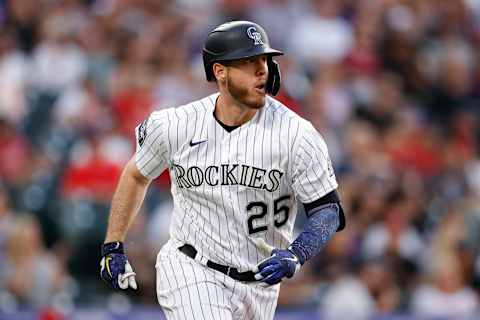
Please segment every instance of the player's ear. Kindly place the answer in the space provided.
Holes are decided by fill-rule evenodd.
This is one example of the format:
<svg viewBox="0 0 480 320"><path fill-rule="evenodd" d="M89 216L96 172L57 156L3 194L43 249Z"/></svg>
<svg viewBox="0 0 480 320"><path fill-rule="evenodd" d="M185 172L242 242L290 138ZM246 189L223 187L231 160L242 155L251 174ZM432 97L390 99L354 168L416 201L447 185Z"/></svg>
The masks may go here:
<svg viewBox="0 0 480 320"><path fill-rule="evenodd" d="M224 65L220 63L216 62L217 63L214 63L212 67L214 76L217 80L217 81L221 82L225 81L225 80L227 76L227 67Z"/></svg>

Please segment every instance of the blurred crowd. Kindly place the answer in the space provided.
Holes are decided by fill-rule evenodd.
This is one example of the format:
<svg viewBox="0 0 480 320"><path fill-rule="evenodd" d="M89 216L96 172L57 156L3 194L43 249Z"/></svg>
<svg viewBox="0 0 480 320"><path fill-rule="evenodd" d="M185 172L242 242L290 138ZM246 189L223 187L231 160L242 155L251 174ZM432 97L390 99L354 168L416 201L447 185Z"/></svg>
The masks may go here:
<svg viewBox="0 0 480 320"><path fill-rule="evenodd" d="M99 246L103 241L111 197L124 164L134 152L134 129L152 110L179 105L215 92L215 86L205 81L201 56L202 41L213 27L228 20L253 20L266 28L273 46L287 53L278 59L284 80L278 99L312 122L326 139L336 171L347 219L347 229L337 234L321 254L304 266L300 274L282 286L279 308L317 308L326 318L363 319L372 314L410 313L414 315L468 317L479 311L480 283L480 53L480 0L23 0L0 0L0 311L51 306L66 310L85 304L98 304L114 298L135 303L156 304L154 259L158 249L167 238L171 203L168 174L163 174L150 189L145 203L125 242L140 285L140 291L122 298L114 295L99 278ZM299 214L296 231L301 230L305 217Z"/></svg>

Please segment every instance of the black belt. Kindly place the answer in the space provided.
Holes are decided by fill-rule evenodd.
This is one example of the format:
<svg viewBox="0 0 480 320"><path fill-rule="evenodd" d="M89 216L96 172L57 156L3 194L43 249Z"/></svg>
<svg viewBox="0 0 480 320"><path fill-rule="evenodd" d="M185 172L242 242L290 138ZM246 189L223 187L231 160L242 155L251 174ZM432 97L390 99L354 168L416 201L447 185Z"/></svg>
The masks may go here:
<svg viewBox="0 0 480 320"><path fill-rule="evenodd" d="M237 268L221 265L216 263L208 260L206 264L209 268L213 269L222 273L236 280L246 282L253 282L257 281L255 278L255 273L251 271L242 272L238 272ZM192 245L186 244L178 248L184 254L193 259L197 256L197 251Z"/></svg>

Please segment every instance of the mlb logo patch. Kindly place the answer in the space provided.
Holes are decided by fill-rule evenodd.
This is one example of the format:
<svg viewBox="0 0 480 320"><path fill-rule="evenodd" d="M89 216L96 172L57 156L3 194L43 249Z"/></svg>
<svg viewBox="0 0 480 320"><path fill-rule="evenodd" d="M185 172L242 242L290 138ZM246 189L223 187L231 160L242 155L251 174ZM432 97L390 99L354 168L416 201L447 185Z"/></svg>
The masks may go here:
<svg viewBox="0 0 480 320"><path fill-rule="evenodd" d="M148 118L147 118L138 126L137 131L137 140L140 147L143 146L147 133L147 128Z"/></svg>

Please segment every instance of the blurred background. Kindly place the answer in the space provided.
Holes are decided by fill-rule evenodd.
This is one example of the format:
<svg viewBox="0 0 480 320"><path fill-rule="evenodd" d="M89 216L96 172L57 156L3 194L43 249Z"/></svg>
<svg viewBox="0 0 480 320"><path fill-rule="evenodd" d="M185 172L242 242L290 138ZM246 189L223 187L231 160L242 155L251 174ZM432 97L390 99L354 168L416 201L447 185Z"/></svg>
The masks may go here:
<svg viewBox="0 0 480 320"><path fill-rule="evenodd" d="M310 121L325 136L335 168L347 217L347 229L335 235L327 248L281 288L277 319L479 319L480 275L480 0L45 0L0 0L0 319L162 319L156 299L154 262L157 251L167 238L171 201L168 174L163 174L150 188L146 201L125 242L141 288L136 293L119 293L109 289L99 278L100 247L105 233L109 204L122 167L134 152L134 129L152 110L180 105L214 92L217 88L205 81L201 55L202 42L213 27L228 20L250 19L266 27L272 46L287 53L278 59L284 78L279 100ZM306 218L299 213L297 233Z"/></svg>

